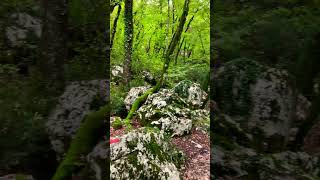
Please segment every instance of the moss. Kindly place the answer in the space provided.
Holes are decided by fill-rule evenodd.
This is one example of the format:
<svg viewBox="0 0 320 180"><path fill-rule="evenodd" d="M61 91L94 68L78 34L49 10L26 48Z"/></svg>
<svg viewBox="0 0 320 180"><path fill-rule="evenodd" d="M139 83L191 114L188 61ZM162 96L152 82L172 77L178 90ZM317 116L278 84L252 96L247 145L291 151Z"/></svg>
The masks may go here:
<svg viewBox="0 0 320 180"><path fill-rule="evenodd" d="M261 66L257 63L255 61L243 58L242 58L231 61L225 64L225 69L217 80L217 84L213 90L215 99L218 103L221 108L222 109L229 114L238 115L247 115L251 108L250 87L251 84L255 83L258 76L263 70ZM237 78L238 78L240 85L237 90L237 94L233 94L233 85Z"/></svg>
<svg viewBox="0 0 320 180"><path fill-rule="evenodd" d="M137 147L138 140L137 139L127 142L127 147L131 150L132 150L136 147Z"/></svg>
<svg viewBox="0 0 320 180"><path fill-rule="evenodd" d="M17 174L15 178L17 180L27 180L27 177L26 176L21 174Z"/></svg>
<svg viewBox="0 0 320 180"><path fill-rule="evenodd" d="M82 168L83 163L81 157L82 157L88 154L101 136L100 131L102 129L106 129L104 122L109 112L109 107L107 104L98 111L90 113L84 120L81 126L76 133L75 137L72 141L69 149L64 158L64 159L58 167L52 179L53 180L66 180L70 179L71 175L80 168Z"/></svg>
<svg viewBox="0 0 320 180"><path fill-rule="evenodd" d="M122 122L120 118L118 117L117 117L112 124L112 127L115 129L120 129L122 126Z"/></svg>
<svg viewBox="0 0 320 180"><path fill-rule="evenodd" d="M132 129L131 122L131 120L135 113L138 109L146 100L148 96L156 92L160 89L161 83L161 81L159 81L156 86L148 90L142 95L137 98L133 103L131 108L127 116L124 120L124 122L127 127L127 131Z"/></svg>
<svg viewBox="0 0 320 180"><path fill-rule="evenodd" d="M180 82L174 89L175 92L181 96L181 97L186 98L188 97L188 89L192 84L192 82L188 80L184 80Z"/></svg>

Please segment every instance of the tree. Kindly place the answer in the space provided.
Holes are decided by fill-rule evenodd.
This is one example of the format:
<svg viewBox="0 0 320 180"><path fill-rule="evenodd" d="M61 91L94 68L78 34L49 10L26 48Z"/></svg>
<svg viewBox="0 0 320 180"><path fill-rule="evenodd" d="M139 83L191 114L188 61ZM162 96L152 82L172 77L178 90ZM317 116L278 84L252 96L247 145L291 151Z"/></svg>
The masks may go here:
<svg viewBox="0 0 320 180"><path fill-rule="evenodd" d="M124 71L124 83L128 86L129 86L129 82L131 78L131 71L132 53L133 35L133 0L125 0L125 12L124 16L125 20L125 52Z"/></svg>
<svg viewBox="0 0 320 180"><path fill-rule="evenodd" d="M67 0L42 0L42 6L44 11L43 18L43 24L41 42L41 51L39 63L40 70L44 83L50 92L58 93L64 86L64 68L63 68L65 60L67 57L67 22L68 17L67 14Z"/></svg>

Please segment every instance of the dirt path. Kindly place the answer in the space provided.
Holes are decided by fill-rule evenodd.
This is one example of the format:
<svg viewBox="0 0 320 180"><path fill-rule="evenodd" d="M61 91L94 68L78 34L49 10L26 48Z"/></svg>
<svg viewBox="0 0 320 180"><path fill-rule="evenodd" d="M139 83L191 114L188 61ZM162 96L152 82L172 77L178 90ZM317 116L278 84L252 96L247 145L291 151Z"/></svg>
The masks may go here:
<svg viewBox="0 0 320 180"><path fill-rule="evenodd" d="M191 134L181 137L177 137L173 138L172 143L176 145L179 149L185 153L186 155L185 169L182 171L183 177L184 180L209 180L210 178L210 140L208 134L207 134L202 131L195 128L193 128L191 132Z"/></svg>

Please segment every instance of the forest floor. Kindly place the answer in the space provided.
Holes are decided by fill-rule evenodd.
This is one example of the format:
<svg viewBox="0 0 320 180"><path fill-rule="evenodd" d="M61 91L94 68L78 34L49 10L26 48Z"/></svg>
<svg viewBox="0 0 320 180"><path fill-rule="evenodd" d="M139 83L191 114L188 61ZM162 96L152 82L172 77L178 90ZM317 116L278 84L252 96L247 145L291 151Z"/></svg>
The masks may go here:
<svg viewBox="0 0 320 180"><path fill-rule="evenodd" d="M192 128L192 129L190 134L180 137L173 137L171 142L180 150L183 151L186 156L186 160L184 166L182 169L182 174L183 180L210 180L210 140L208 134L204 132L196 127ZM110 137L114 137L118 136L119 137L125 134L125 128L116 129L116 130L111 127L110 130ZM132 124L133 129L137 129L141 127L137 119L133 119Z"/></svg>

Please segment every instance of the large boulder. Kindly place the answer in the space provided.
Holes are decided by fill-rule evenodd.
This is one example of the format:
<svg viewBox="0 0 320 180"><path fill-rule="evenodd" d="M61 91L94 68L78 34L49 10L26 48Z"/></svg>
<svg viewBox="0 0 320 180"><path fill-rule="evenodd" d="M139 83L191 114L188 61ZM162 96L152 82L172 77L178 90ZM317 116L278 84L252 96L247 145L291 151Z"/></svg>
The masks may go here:
<svg viewBox="0 0 320 180"><path fill-rule="evenodd" d="M182 135L191 131L193 121L201 121L209 118L209 111L200 108L205 104L206 97L207 99L207 94L201 89L199 84L188 81L182 81L176 85L173 89L161 89L160 91L149 96L143 106L138 109L137 113L141 122L149 124L155 125L168 132L172 132L172 136L177 135Z"/></svg>
<svg viewBox="0 0 320 180"><path fill-rule="evenodd" d="M110 144L111 156L111 169L110 179L155 179L178 180L182 178L179 171L182 160L183 162L184 157L182 153L174 148L165 136L163 132L151 129L142 128L137 130L132 131L120 137L120 142L116 143Z"/></svg>
<svg viewBox="0 0 320 180"><path fill-rule="evenodd" d="M252 137L251 146L259 149L263 151L278 151L282 149L287 145L289 141L295 141L291 138L296 136L298 126L302 124L309 114L310 104L303 96L298 94L294 82L291 77L286 71L273 68L269 68L261 65L257 62L246 59L239 59L227 63L222 67L218 69L214 75L215 83L214 91L217 103L222 112L230 117L236 125L240 127L244 132Z"/></svg>
<svg viewBox="0 0 320 180"><path fill-rule="evenodd" d="M104 105L108 99L107 92L109 84L108 80L93 80L89 81L72 82L66 86L64 93L59 97L58 103L52 112L50 113L48 121L46 124L48 134L53 148L57 153L58 157L63 154L68 147L69 143L75 134L86 114L93 111L98 110L100 106Z"/></svg>

